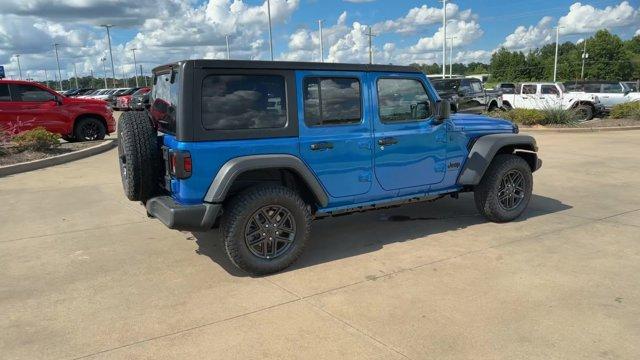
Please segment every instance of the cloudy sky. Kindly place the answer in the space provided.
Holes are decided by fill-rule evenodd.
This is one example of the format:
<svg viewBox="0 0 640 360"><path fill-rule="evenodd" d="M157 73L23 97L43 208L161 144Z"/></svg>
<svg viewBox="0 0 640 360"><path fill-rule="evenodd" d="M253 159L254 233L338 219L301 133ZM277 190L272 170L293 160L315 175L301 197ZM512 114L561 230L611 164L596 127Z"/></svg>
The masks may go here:
<svg viewBox="0 0 640 360"><path fill-rule="evenodd" d="M112 35L113 53L117 76L133 76L133 58L131 49L136 48L137 59L147 73L155 65L187 58L226 58L225 35L229 35L232 59L269 59L266 0L0 0L0 65L4 65L8 75L17 77L17 66L15 54L19 54L24 76L44 80L44 68L52 79L56 63L52 43L58 43L63 78L73 75L75 63L79 76L88 75L91 70L98 76L103 74L103 64L100 59L108 56L106 32L99 24L113 24ZM324 21L325 60L336 62L368 62L367 26L371 26L374 34L374 62L381 63L442 62L442 2L437 0L271 0L275 60L319 61L318 19ZM447 5L447 37L453 36L454 58L457 62L487 61L493 51L501 46L511 49L524 50L537 47L555 40L555 26L560 25L561 41L578 41L598 29L606 28L626 39L640 33L639 0L620 1L510 0L448 0Z"/></svg>

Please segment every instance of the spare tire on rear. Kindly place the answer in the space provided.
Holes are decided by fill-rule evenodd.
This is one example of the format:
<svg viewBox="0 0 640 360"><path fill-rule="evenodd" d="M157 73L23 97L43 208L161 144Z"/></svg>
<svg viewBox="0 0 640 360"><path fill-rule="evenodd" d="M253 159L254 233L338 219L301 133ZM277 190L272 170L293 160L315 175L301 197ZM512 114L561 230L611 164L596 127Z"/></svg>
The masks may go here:
<svg viewBox="0 0 640 360"><path fill-rule="evenodd" d="M122 182L125 194L129 200L144 202L158 192L158 185L161 163L161 158L156 129L152 125L146 112L125 112L120 117L118 124L118 157Z"/></svg>

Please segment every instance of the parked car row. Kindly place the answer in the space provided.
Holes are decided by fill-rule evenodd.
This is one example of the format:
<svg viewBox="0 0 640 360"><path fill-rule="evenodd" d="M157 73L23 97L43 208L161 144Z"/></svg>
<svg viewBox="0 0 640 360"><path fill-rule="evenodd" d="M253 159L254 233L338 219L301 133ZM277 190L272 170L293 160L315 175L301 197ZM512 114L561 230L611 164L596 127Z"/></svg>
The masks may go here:
<svg viewBox="0 0 640 360"><path fill-rule="evenodd" d="M96 99L66 96L36 82L0 79L0 130L11 133L17 133L38 127L42 127L51 132L60 134L66 141L81 141L102 140L106 135L115 131L115 122L111 109L105 101Z"/></svg>
<svg viewBox="0 0 640 360"><path fill-rule="evenodd" d="M478 113L500 109L506 110L514 108L537 109L559 108L567 110L572 109L577 112L580 120L589 120L599 113L606 113L615 105L632 101L640 101L639 84L634 82L585 81L566 83L541 82L515 83L498 83L493 90L486 90L479 79L466 77L444 79L430 79L441 98L449 100L452 111L457 112Z"/></svg>

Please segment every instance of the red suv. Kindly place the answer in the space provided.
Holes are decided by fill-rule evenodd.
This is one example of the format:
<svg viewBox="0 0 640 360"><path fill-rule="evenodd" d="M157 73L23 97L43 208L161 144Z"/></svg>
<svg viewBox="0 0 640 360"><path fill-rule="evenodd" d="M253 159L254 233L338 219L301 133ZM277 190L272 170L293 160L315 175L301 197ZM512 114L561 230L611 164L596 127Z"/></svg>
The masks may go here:
<svg viewBox="0 0 640 360"><path fill-rule="evenodd" d="M82 99L66 97L43 85L33 82L13 80L0 80L0 130L15 132L25 131L40 126L51 132L60 134L67 141L82 141L101 140L108 134L115 131L115 122L111 110L105 101L90 99Z"/></svg>

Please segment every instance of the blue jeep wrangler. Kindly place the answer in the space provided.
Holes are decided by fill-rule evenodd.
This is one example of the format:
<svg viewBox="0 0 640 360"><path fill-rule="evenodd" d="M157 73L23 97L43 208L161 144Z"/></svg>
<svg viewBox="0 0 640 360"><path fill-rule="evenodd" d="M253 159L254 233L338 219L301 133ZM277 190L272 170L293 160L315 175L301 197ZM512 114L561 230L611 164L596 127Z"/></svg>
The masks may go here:
<svg viewBox="0 0 640 360"><path fill-rule="evenodd" d="M119 120L119 160L123 185L128 199L145 203L148 214L174 230L205 231L220 227L228 258L238 267L254 274L264 274L279 271L292 264L308 243L312 219L360 211L383 208L473 191L477 208L489 221L504 222L517 218L528 204L532 190L532 173L540 167L535 139L518 133L518 127L507 121L466 114L449 115L449 102L440 99L426 76L412 67L377 65L247 61L187 60L155 68L150 110L146 112L126 112Z"/></svg>

